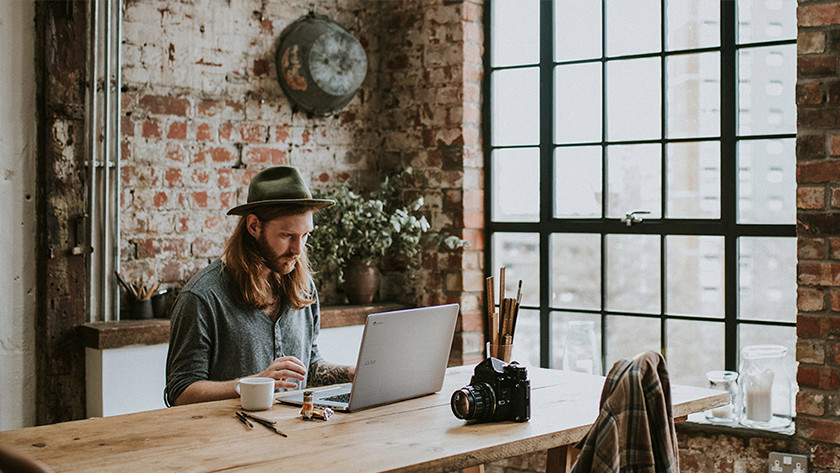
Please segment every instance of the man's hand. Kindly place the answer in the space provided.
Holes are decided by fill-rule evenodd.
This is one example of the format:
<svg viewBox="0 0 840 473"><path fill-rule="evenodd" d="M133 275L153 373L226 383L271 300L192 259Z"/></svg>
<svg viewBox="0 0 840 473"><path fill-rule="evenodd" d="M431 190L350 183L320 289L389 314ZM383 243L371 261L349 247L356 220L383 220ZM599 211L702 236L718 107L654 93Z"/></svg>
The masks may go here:
<svg viewBox="0 0 840 473"><path fill-rule="evenodd" d="M264 371L254 376L275 378L275 390L280 388L289 389L297 388L300 385L294 380L303 381L306 377L306 369L301 361L292 355L275 359Z"/></svg>
<svg viewBox="0 0 840 473"><path fill-rule="evenodd" d="M336 365L320 360L310 366L311 375L306 387L311 387L324 386L341 383L352 382L355 374L355 368L350 366Z"/></svg>

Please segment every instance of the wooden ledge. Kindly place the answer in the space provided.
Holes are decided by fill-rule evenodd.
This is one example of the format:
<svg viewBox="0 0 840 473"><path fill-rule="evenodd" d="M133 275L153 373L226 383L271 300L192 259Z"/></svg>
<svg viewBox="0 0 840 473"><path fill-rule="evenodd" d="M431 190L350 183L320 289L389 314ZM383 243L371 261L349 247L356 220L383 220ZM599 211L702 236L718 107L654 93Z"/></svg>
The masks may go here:
<svg viewBox="0 0 840 473"><path fill-rule="evenodd" d="M84 346L96 349L110 349L136 345L147 345L164 344L169 342L170 321L166 319L150 319L148 320L124 320L120 321L87 323L79 326L78 331ZM377 303L368 305L345 305L321 306L321 329L334 328L364 324L366 316L371 313L395 310L408 307L404 304L392 303Z"/></svg>

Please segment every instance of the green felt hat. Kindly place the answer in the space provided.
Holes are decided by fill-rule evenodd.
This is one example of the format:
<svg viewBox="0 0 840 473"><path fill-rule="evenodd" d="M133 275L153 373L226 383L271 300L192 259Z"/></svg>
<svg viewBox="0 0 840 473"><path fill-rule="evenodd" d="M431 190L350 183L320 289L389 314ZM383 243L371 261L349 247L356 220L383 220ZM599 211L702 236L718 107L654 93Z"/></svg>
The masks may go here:
<svg viewBox="0 0 840 473"><path fill-rule="evenodd" d="M257 207L276 205L304 205L319 209L334 205L335 201L327 199L314 199L309 189L297 168L290 166L276 166L262 170L254 176L249 185L247 203L234 207L227 212L228 215L246 215Z"/></svg>

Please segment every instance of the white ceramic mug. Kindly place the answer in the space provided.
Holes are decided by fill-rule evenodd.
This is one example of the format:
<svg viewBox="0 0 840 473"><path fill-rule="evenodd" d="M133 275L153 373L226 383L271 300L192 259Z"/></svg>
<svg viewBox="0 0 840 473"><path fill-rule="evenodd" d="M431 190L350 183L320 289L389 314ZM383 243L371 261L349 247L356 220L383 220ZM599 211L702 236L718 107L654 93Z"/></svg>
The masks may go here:
<svg viewBox="0 0 840 473"><path fill-rule="evenodd" d="M272 407L274 399L274 379L267 377L250 377L246 378L242 378L236 382L235 387L236 392L240 394L241 403L241 407L246 410L266 410Z"/></svg>

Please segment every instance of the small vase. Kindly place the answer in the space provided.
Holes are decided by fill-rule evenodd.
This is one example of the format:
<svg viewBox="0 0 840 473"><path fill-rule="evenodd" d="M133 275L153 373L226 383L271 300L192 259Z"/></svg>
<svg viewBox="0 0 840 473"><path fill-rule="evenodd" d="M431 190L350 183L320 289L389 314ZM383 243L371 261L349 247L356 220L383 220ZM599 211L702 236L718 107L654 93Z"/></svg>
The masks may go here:
<svg viewBox="0 0 840 473"><path fill-rule="evenodd" d="M359 260L351 260L345 269L344 274L345 283L344 284L345 293L350 304L359 305L371 304L378 290L380 281L380 273L377 267L363 262Z"/></svg>

